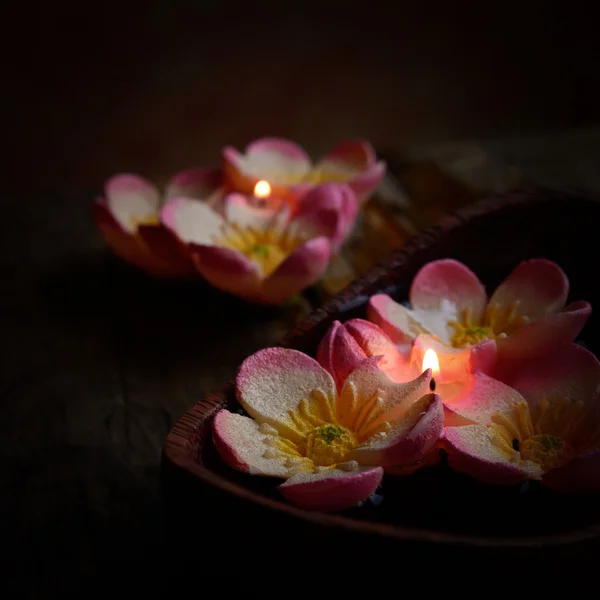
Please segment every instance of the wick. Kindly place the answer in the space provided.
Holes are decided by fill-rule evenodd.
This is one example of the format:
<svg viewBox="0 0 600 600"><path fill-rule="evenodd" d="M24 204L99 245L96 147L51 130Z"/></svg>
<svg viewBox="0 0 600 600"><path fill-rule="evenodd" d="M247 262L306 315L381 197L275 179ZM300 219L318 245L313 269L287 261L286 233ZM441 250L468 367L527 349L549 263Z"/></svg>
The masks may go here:
<svg viewBox="0 0 600 600"><path fill-rule="evenodd" d="M434 378L431 378L429 385L430 389L432 392L435 391L436 387L436 383Z"/></svg>

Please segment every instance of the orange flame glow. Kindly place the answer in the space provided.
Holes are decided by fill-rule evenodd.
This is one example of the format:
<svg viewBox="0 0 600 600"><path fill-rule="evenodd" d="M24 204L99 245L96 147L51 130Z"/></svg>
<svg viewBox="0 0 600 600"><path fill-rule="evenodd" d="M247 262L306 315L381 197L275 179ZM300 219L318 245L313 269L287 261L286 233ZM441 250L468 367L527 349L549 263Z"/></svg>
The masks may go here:
<svg viewBox="0 0 600 600"><path fill-rule="evenodd" d="M269 183L265 180L261 180L256 183L254 190L254 196L260 199L264 199L269 197L271 193L271 187Z"/></svg>

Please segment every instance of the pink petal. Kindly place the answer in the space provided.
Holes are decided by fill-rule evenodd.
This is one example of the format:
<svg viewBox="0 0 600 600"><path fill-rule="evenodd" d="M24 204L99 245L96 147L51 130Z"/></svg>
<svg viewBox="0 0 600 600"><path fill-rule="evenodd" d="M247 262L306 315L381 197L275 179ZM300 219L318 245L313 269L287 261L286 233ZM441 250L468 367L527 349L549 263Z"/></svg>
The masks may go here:
<svg viewBox="0 0 600 600"><path fill-rule="evenodd" d="M173 276L182 277L197 275L197 272L190 255L189 249L176 238L169 230L162 226L141 225L138 230L139 237L142 241L160 260L169 264L173 272Z"/></svg>
<svg viewBox="0 0 600 600"><path fill-rule="evenodd" d="M297 180L309 172L312 165L310 159L300 147L291 141L278 138L264 138L255 141L247 146L243 155L231 147L224 148L222 156L223 160L223 171L226 185L228 189L249 195L253 193L256 182L265 178L272 185L272 195L284 197L290 193L287 188L291 180Z"/></svg>
<svg viewBox="0 0 600 600"><path fill-rule="evenodd" d="M105 185L105 195L108 208L124 231L134 233L139 223L157 219L160 200L159 193L155 186L143 178L133 174L119 174L109 179Z"/></svg>
<svg viewBox="0 0 600 600"><path fill-rule="evenodd" d="M383 468L378 467L354 472L347 472L339 470L329 470L322 473L304 473L293 476L277 488L287 500L301 507L313 510L334 511L350 508L365 500L376 491L383 477Z"/></svg>
<svg viewBox="0 0 600 600"><path fill-rule="evenodd" d="M519 264L516 268L496 290L490 300L490 305L497 305L507 307L518 301L516 314L525 315L533 319L544 317L560 311L565 306L569 289L569 282L563 270L554 262L544 259L533 259Z"/></svg>
<svg viewBox="0 0 600 600"><path fill-rule="evenodd" d="M406 308L385 294L376 294L370 298L367 308L367 313L369 320L378 325L387 336L395 343L410 343L421 333L425 332L424 328Z"/></svg>
<svg viewBox="0 0 600 600"><path fill-rule="evenodd" d="M333 147L322 160L322 162L329 161L346 163L362 170L367 168L376 163L376 154L371 144L363 140L346 140Z"/></svg>
<svg viewBox="0 0 600 600"><path fill-rule="evenodd" d="M202 200L207 200L217 192L222 187L222 174L220 170L204 168L197 168L183 171L174 176L168 184L166 190L166 198L184 197Z"/></svg>
<svg viewBox="0 0 600 600"><path fill-rule="evenodd" d="M226 222L231 223L243 228L251 228L259 230L265 230L273 221L277 214L274 210L268 207L260 207L252 205L247 196L237 193L231 193L226 196L224 200L224 210Z"/></svg>
<svg viewBox="0 0 600 600"><path fill-rule="evenodd" d="M356 341L339 321L335 321L321 341L317 350L317 360L333 377L337 387L340 391L347 377L367 356Z"/></svg>
<svg viewBox="0 0 600 600"><path fill-rule="evenodd" d="M349 181L348 184L355 194L361 203L364 203L373 193L385 175L386 169L386 162L378 162L367 169Z"/></svg>
<svg viewBox="0 0 600 600"><path fill-rule="evenodd" d="M484 287L475 274L463 264L453 259L443 259L428 263L417 274L412 283L410 291L410 300L413 310L420 313L434 313L438 311L444 311L444 305L448 304L455 316L461 316L466 309L470 309L472 319L476 324L482 321L487 302L487 297Z"/></svg>
<svg viewBox="0 0 600 600"><path fill-rule="evenodd" d="M571 344L559 348L555 353L542 358L522 362L520 368L512 374L508 382L526 398L531 407L535 407L544 400L550 404L567 400L582 403L582 414L577 425L573 425L565 440L577 451L586 450L600 442L598 430L600 425L600 362L593 353L577 345ZM549 413L548 419L541 422L542 431L562 437L565 424L556 422Z"/></svg>
<svg viewBox="0 0 600 600"><path fill-rule="evenodd" d="M292 252L263 283L261 295L264 302L270 304L276 304L298 293L317 282L325 274L331 253L331 249L328 239L324 237L319 237L307 241Z"/></svg>
<svg viewBox="0 0 600 600"><path fill-rule="evenodd" d="M448 461L450 466L457 471L465 473L485 483L508 485L517 484L529 479L540 479L542 474L540 467L529 461L523 461L519 459L512 460L501 452L493 443L493 433L491 429L483 425L476 424L457 427L445 427L443 438L445 447L448 452Z"/></svg>
<svg viewBox="0 0 600 600"><path fill-rule="evenodd" d="M478 344L470 349L470 372L480 372L490 374L494 371L498 360L498 353L497 342L494 340L490 340Z"/></svg>
<svg viewBox="0 0 600 600"><path fill-rule="evenodd" d="M399 382L404 382L415 378L421 371L416 374L411 367L388 337L374 324L361 319L352 319L342 325L338 320L334 322L322 340L317 350L317 360L333 377L340 392L346 379L366 358L377 356L382 357L377 366L393 380Z"/></svg>
<svg viewBox="0 0 600 600"><path fill-rule="evenodd" d="M385 333L375 324L359 318L349 320L343 326L358 343L366 357L379 356L383 357L377 365L393 380L401 383L414 379L422 372L421 365L415 370L409 362L399 351L397 347Z"/></svg>
<svg viewBox="0 0 600 600"><path fill-rule="evenodd" d="M402 383L396 383L378 367L381 357L376 356L364 360L348 377L338 398L337 409L338 420L345 426L352 428L354 420L362 407L377 397L381 398L381 405L369 428L374 429L388 420L392 424L403 417L414 403L429 392L429 382L431 378L431 369L427 370L414 380Z"/></svg>
<svg viewBox="0 0 600 600"><path fill-rule="evenodd" d="M518 361L548 354L553 352L560 346L573 342L582 330L591 314L591 305L583 300L569 304L562 312L549 315L526 325L505 338L497 340L498 346L499 359L506 364L503 368L508 369L511 362Z"/></svg>
<svg viewBox="0 0 600 600"><path fill-rule="evenodd" d="M223 247L193 244L189 247L192 259L197 269L207 280L210 284L219 289L249 300L259 300L262 275L260 268L241 253L235 250Z"/></svg>
<svg viewBox="0 0 600 600"><path fill-rule="evenodd" d="M576 457L564 466L558 469L551 471L543 476L542 482L548 487L554 490L562 493L583 494L600 494L600 448L584 455Z"/></svg>
<svg viewBox="0 0 600 600"><path fill-rule="evenodd" d="M321 367L317 361L306 355L295 350L280 348L267 348L252 355L243 362L236 378L236 391L238 399L247 411L256 419L270 424L291 440L300 441L301 439L289 415L289 410L296 410L302 400L309 399L314 391L319 390L332 404L336 395L335 384L330 374Z"/></svg>
<svg viewBox="0 0 600 600"><path fill-rule="evenodd" d="M382 439L372 437L358 447L348 456L348 460L356 460L362 465L399 466L409 465L422 460L432 449L442 434L444 426L444 413L443 404L438 394L427 394L413 404L410 410L390 433Z"/></svg>
<svg viewBox="0 0 600 600"><path fill-rule="evenodd" d="M100 197L93 205L94 218L99 231L112 251L123 260L136 267L156 277L176 277L182 274L175 268L161 260L144 243L140 237L123 230L113 214L108 208L106 199Z"/></svg>
<svg viewBox="0 0 600 600"><path fill-rule="evenodd" d="M319 163L316 168L328 171L346 173L348 177L347 182L357 197L362 202L373 192L384 176L386 166L384 162L377 162L373 147L367 142L363 140L350 140L338 143Z"/></svg>
<svg viewBox="0 0 600 600"><path fill-rule="evenodd" d="M527 398L535 402L539 401L543 397L555 396L560 397L568 397L574 401L589 402L600 392L600 361L592 352L576 344L570 344L558 348L553 354L522 363L519 371L515 372L507 383L519 391Z"/></svg>
<svg viewBox="0 0 600 600"><path fill-rule="evenodd" d="M201 201L182 197L178 197L169 200L162 208L160 217L163 224L183 242L204 245L216 243L223 236L225 225L223 218L205 203Z"/></svg>
<svg viewBox="0 0 600 600"><path fill-rule="evenodd" d="M224 461L230 466L238 470L254 474L286 478L289 470L280 458L265 458L264 455L269 447L266 443L270 436L261 432L257 422L247 417L223 409L216 414L213 423L213 440L216 448Z"/></svg>
<svg viewBox="0 0 600 600"><path fill-rule="evenodd" d="M355 223L358 211L358 202L355 195L347 185L331 183L316 186L300 198L294 221L302 224L319 235L324 235L330 239L334 250L338 249L351 232Z"/></svg>
<svg viewBox="0 0 600 600"><path fill-rule="evenodd" d="M304 150L299 145L292 141L283 138L271 137L264 137L256 140L250 143L245 149L245 155L258 155L260 154L275 155L306 164L310 166L311 162L310 158Z"/></svg>
<svg viewBox="0 0 600 600"><path fill-rule="evenodd" d="M464 386L456 396L452 397L440 390L440 394L445 405L456 414L477 423L485 424L489 423L492 415L498 412L502 413L509 412L517 404L525 402L524 398L513 388L483 373L474 373L468 381L468 385Z"/></svg>

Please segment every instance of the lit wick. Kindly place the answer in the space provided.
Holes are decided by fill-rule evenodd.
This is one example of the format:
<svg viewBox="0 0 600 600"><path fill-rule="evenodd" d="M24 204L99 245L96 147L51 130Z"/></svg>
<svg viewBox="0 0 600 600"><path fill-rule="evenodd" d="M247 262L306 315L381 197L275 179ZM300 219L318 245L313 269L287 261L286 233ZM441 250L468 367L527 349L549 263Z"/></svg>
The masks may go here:
<svg viewBox="0 0 600 600"><path fill-rule="evenodd" d="M266 201L271 194L271 187L269 183L265 180L260 180L255 184L254 189L253 195L256 200L256 204L261 207L266 205Z"/></svg>
<svg viewBox="0 0 600 600"><path fill-rule="evenodd" d="M432 377L430 380L429 385L431 392L435 391L436 387L436 383L433 375L439 374L439 361L436 352L432 349L428 349L425 353L422 363L422 370L431 369L432 371Z"/></svg>

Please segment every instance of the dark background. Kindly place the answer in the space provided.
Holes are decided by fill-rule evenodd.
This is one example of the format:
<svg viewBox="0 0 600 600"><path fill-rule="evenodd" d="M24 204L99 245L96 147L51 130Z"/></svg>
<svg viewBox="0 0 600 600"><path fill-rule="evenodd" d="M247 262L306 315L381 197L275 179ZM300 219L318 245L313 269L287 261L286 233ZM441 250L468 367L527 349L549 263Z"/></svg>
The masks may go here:
<svg viewBox="0 0 600 600"><path fill-rule="evenodd" d="M157 487L161 443L172 424L194 401L230 377L243 356L280 338L290 326L279 314L254 311L214 294L161 287L131 275L110 258L90 219L91 196L114 171L136 171L159 182L184 167L216 163L223 144L242 145L261 135L282 135L296 140L316 155L343 138L366 137L381 151L401 153L415 144L462 139L473 140L596 125L600 122L600 46L596 20L585 3L569 2L212 2L9 2L2 7L3 46L2 141L5 151L2 183L0 327L6 355L1 362L0 427L0 515L4 542L21 568L11 573L18 586L44 593L42 580L98 573L104 560L158 560L177 551L161 544L161 509Z"/></svg>
<svg viewBox="0 0 600 600"><path fill-rule="evenodd" d="M113 172L126 169L161 179L188 165L215 163L222 144L239 145L264 134L290 136L316 154L343 137L364 136L379 148L399 151L417 142L475 138L597 123L600 113L599 44L590 2L515 1L495 2L336 2L332 1L274 2L169 1L81 3L67 1L26 3L10 0L3 10L5 82L2 134L9 156L7 170L9 189L35 193L98 186Z"/></svg>

